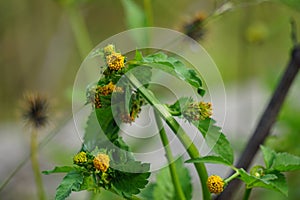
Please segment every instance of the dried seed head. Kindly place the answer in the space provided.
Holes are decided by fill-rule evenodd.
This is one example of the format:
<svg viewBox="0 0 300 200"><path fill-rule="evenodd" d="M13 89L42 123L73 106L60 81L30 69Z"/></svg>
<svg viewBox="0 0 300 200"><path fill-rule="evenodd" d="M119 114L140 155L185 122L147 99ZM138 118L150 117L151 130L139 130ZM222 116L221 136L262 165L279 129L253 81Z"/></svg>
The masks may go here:
<svg viewBox="0 0 300 200"><path fill-rule="evenodd" d="M24 100L24 109L22 114L27 124L32 126L33 128L37 128L37 129L45 126L48 122L48 101L46 97L42 96L39 94L26 94Z"/></svg>

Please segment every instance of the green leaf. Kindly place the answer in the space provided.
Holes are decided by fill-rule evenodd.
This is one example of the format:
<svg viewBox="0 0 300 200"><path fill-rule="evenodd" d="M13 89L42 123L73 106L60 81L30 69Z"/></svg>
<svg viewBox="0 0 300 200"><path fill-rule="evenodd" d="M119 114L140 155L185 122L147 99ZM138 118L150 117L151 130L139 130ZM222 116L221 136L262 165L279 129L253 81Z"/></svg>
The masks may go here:
<svg viewBox="0 0 300 200"><path fill-rule="evenodd" d="M183 80L188 83L192 86L196 88L198 93L202 96L206 93L202 86L202 81L200 77L196 72L195 70L186 67L182 62L177 59L173 57L169 57L165 54L163 52L159 52L148 56L144 58L144 63L149 65L150 66L164 71L177 77L182 80Z"/></svg>
<svg viewBox="0 0 300 200"><path fill-rule="evenodd" d="M54 173L67 173L73 170L75 170L75 167L73 166L57 166L52 170L42 171L42 173L48 175Z"/></svg>
<svg viewBox="0 0 300 200"><path fill-rule="evenodd" d="M81 185L83 182L84 177L82 173L79 171L71 171L65 176L60 184L57 189L56 192L55 200L63 200L67 198L73 190L74 191L80 191L81 187Z"/></svg>
<svg viewBox="0 0 300 200"><path fill-rule="evenodd" d="M156 177L156 182L153 191L153 199L156 200L174 200L178 199L176 195L175 189L173 185L172 180L169 169L169 167L162 168ZM177 171L182 188L185 195L186 199L192 199L192 189L191 178L188 170L184 165L183 161L181 158L177 160L176 159L175 163Z"/></svg>
<svg viewBox="0 0 300 200"><path fill-rule="evenodd" d="M131 198L133 194L138 194L142 188L143 188L147 185L149 176L150 176L150 172L148 172L150 168L150 164L143 164L140 162L131 160L125 164L114 166L119 170L115 170L114 179L112 179L112 184L114 188L118 194L123 196L126 198Z"/></svg>
<svg viewBox="0 0 300 200"><path fill-rule="evenodd" d="M265 147L261 145L260 147L262 151L264 159L265 164L267 169L271 168L271 167L273 164L274 159L276 155L276 152L273 150L267 147Z"/></svg>
<svg viewBox="0 0 300 200"><path fill-rule="evenodd" d="M278 171L283 172L291 171L295 170L299 170L300 168L300 157L292 155L288 153L277 153L274 160L273 164L271 168Z"/></svg>
<svg viewBox="0 0 300 200"><path fill-rule="evenodd" d="M274 171L285 172L289 171L298 170L300 169L300 157L284 152L285 153L277 153L273 150L267 147L262 146L260 147L263 153L264 158L266 166L266 168L270 171Z"/></svg>
<svg viewBox="0 0 300 200"><path fill-rule="evenodd" d="M247 187L247 188L260 187L276 191L281 193L285 195L286 197L288 194L288 188L285 177L282 173L278 172L276 172L272 174L267 174L264 176L260 177L256 177L249 174L243 169L239 169L240 176L239 178L245 182Z"/></svg>
<svg viewBox="0 0 300 200"><path fill-rule="evenodd" d="M228 163L233 164L234 158L233 150L230 144L225 135L221 132L221 128L215 125L216 121L210 118L211 119L201 120L198 122L193 123L198 129L202 134L205 139L208 146L212 148L213 153L223 158L223 159L228 161Z"/></svg>
<svg viewBox="0 0 300 200"><path fill-rule="evenodd" d="M221 164L228 166L232 166L232 164L225 159L219 156L204 156L206 157L201 157L193 159L190 159L184 162L189 163L198 163L198 162L202 163L206 163Z"/></svg>

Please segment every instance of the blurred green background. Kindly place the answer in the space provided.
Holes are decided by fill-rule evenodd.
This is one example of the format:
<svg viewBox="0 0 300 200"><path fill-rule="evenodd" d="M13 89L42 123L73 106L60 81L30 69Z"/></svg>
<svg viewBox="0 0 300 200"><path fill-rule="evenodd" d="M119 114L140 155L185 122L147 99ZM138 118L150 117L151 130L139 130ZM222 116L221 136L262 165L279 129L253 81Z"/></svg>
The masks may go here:
<svg viewBox="0 0 300 200"><path fill-rule="evenodd" d="M96 45L107 38L134 26L129 20L128 13L124 7L126 0L77 0L74 4L73 0L12 0L8 1L0 1L0 96L0 116L1 152L13 152L6 154L1 153L0 179L1 183L29 151L28 144L29 139L20 116L20 105L25 91L38 91L48 96L51 101L51 121L50 126L41 137L45 136L52 128L56 127L72 113L72 92L74 79L84 57ZM179 0L167 1L151 0L153 20L153 26L173 29L184 32L184 25L192 22L199 13L207 16L227 6L232 8L217 17L210 18L201 30L203 35L197 39L209 53L219 69L225 84L228 104L226 121L224 127L224 131L232 142L237 154L242 150L274 88L287 64L292 46L290 21L292 16L300 31L300 7L298 1L234 1L200 0ZM299 97L300 81L298 77L291 90L272 135L267 141L268 145L279 151L286 151L300 156L299 140L300 136L300 112ZM57 135L41 152L41 169L48 169L56 165L70 163L71 157L80 147L80 141L70 138L75 130L69 127L67 122L59 130ZM32 172L28 162L0 194L1 199L18 199L22 195L22 199L36 199ZM300 172L288 174L288 181L290 188L289 199L298 199L300 192L297 188L300 184ZM47 193L51 199L55 193L55 189L61 178L59 175L43 177L47 184ZM279 194L262 190L256 190L252 195L252 199L287 199ZM144 0L132 0L140 9L144 10ZM75 195L69 199L83 199L82 194ZM67 138L67 142L57 142Z"/></svg>

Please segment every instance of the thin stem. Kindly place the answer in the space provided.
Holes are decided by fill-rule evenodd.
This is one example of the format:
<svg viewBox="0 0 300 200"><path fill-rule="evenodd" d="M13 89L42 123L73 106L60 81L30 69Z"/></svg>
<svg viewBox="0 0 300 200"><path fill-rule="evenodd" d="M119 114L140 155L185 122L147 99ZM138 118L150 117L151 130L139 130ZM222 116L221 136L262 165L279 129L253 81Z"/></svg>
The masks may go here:
<svg viewBox="0 0 300 200"><path fill-rule="evenodd" d="M245 191L244 195L243 200L248 200L250 196L252 189L252 188L248 189L245 189Z"/></svg>
<svg viewBox="0 0 300 200"><path fill-rule="evenodd" d="M152 4L151 0L144 0L144 7L146 18L146 25L149 27L153 26L153 15L152 8Z"/></svg>
<svg viewBox="0 0 300 200"><path fill-rule="evenodd" d="M187 151L190 157L193 158L199 158L200 156L198 150L189 137L175 119L168 111L168 110L165 105L162 105L158 99L150 92L137 80L133 74L127 73L126 75L128 79L129 79L131 83L155 109L161 117L165 120L168 125L179 139ZM203 195L203 199L207 200L211 200L211 195L206 185L206 182L208 178L207 172L204 164L202 163L194 163L194 165L198 174L201 183Z"/></svg>
<svg viewBox="0 0 300 200"><path fill-rule="evenodd" d="M231 181L236 178L240 175L238 171L235 172L237 173L235 173L223 181L226 183L227 184Z"/></svg>
<svg viewBox="0 0 300 200"><path fill-rule="evenodd" d="M175 190L177 193L177 197L182 200L184 200L186 199L180 183L174 160L171 149L169 145L169 141L166 133L161 119L156 110L155 113L155 117L157 125L160 130L159 129L160 137L166 152L166 156L169 163L169 168L173 183Z"/></svg>
<svg viewBox="0 0 300 200"><path fill-rule="evenodd" d="M76 42L80 55L82 60L84 60L88 53L92 48L92 42L91 42L87 28L83 18L78 9L75 5L70 5L70 6L66 8L66 10L68 14L71 26Z"/></svg>
<svg viewBox="0 0 300 200"><path fill-rule="evenodd" d="M37 132L38 134L37 130L33 129L32 131L31 138L31 159L32 167L35 179L36 185L37 186L38 196L40 200L44 200L45 198L45 193L43 188L43 184L41 175L38 160L38 151Z"/></svg>

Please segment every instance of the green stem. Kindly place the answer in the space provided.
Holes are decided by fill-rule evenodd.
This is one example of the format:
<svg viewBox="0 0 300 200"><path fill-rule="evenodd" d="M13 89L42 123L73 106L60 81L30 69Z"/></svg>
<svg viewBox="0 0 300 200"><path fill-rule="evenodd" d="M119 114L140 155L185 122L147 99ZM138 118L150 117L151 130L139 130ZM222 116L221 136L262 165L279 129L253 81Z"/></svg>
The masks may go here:
<svg viewBox="0 0 300 200"><path fill-rule="evenodd" d="M152 8L152 4L151 0L144 0L144 7L146 18L146 25L149 27L153 26L153 15Z"/></svg>
<svg viewBox="0 0 300 200"><path fill-rule="evenodd" d="M168 111L168 110L165 105L162 105L158 99L149 91L137 80L133 74L127 73L126 75L128 79L129 79L131 83L144 97L155 109L158 113L166 122L175 134L179 139L187 151L190 157L193 158L199 158L200 156L198 150L189 137L175 119ZM206 185L206 182L208 178L207 172L204 164L202 163L194 163L194 165L198 174L201 183L203 195L203 199L207 200L211 200L211 195Z"/></svg>
<svg viewBox="0 0 300 200"><path fill-rule="evenodd" d="M174 186L175 190L177 193L178 199L183 200L185 200L186 199L184 193L180 184L180 182L176 168L176 167L170 146L169 145L169 141L166 133L161 119L156 110L155 113L155 117L157 125L160 130L159 129L160 137L166 152L166 156L169 163L169 168L172 179Z"/></svg>
<svg viewBox="0 0 300 200"><path fill-rule="evenodd" d="M250 189L246 189L244 195L243 200L248 200L250 196L252 189L253 188L248 188Z"/></svg>
<svg viewBox="0 0 300 200"><path fill-rule="evenodd" d="M237 173L235 173L231 176L224 180L224 181L226 185L231 181L236 178L240 175L238 171L235 172Z"/></svg>
<svg viewBox="0 0 300 200"><path fill-rule="evenodd" d="M74 5L70 5L70 6L66 8L66 10L68 14L71 26L76 42L80 55L82 60L84 60L88 53L92 48L92 42L91 42L87 28L83 18L79 11L79 9Z"/></svg>
<svg viewBox="0 0 300 200"><path fill-rule="evenodd" d="M34 175L37 188L38 196L40 200L45 200L45 193L43 188L43 184L41 175L38 160L38 153L37 148L38 150L37 134L38 134L37 130L33 129L31 137L31 159L32 167Z"/></svg>

